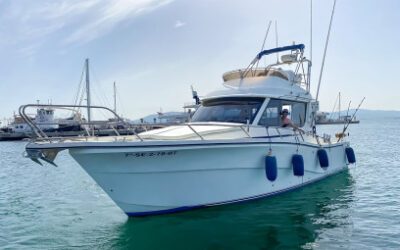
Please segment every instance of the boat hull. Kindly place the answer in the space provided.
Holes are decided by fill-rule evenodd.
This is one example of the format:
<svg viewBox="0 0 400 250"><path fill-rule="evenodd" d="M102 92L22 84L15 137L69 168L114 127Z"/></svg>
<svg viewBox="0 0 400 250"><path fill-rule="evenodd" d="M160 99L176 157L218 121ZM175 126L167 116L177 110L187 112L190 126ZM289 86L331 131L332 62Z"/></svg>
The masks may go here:
<svg viewBox="0 0 400 250"><path fill-rule="evenodd" d="M345 152L346 142L324 147L328 154L329 160L329 167L321 168L319 162L317 151L321 147L304 144L293 143L243 142L241 143L227 143L179 145L169 145L150 147L117 147L73 148L69 150L72 156L128 216L140 216L175 212L194 208L219 205L238 202L265 197L298 188L344 170L348 165ZM266 178L265 167L265 158L271 147L271 154L277 158L278 175L276 181L270 181ZM292 166L292 157L295 153L302 155L304 160L304 176L294 176Z"/></svg>

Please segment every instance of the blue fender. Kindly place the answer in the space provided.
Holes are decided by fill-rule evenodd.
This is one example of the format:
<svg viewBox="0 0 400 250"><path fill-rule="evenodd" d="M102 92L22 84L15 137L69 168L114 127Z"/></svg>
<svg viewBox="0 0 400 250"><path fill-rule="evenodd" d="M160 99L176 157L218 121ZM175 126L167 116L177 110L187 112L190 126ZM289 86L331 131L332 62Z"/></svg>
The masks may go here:
<svg viewBox="0 0 400 250"><path fill-rule="evenodd" d="M294 154L292 157L293 174L296 176L304 176L304 160L302 155L298 154Z"/></svg>
<svg viewBox="0 0 400 250"><path fill-rule="evenodd" d="M345 150L345 151L347 158L348 162L351 164L355 163L356 162L356 158L355 153L353 149L354 148L348 147Z"/></svg>
<svg viewBox="0 0 400 250"><path fill-rule="evenodd" d="M323 168L325 168L329 166L329 160L328 155L325 149L319 149L317 152L318 157L320 165Z"/></svg>
<svg viewBox="0 0 400 250"><path fill-rule="evenodd" d="M269 181L275 181L277 178L277 163L276 158L275 156L271 156L267 155L265 158L265 168L266 176Z"/></svg>

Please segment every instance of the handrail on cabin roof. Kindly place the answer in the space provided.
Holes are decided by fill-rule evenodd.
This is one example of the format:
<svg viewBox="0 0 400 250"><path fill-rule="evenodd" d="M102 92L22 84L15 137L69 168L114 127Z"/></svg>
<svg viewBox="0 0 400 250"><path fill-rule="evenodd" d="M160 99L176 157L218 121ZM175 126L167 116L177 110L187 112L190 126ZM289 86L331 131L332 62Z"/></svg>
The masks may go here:
<svg viewBox="0 0 400 250"><path fill-rule="evenodd" d="M299 44L297 45L293 45L281 47L279 47L267 50L264 50L257 54L256 58L259 60L263 57L262 56L271 54L276 53L282 52L283 51L296 50L300 50L301 52L304 50L305 46L304 44Z"/></svg>

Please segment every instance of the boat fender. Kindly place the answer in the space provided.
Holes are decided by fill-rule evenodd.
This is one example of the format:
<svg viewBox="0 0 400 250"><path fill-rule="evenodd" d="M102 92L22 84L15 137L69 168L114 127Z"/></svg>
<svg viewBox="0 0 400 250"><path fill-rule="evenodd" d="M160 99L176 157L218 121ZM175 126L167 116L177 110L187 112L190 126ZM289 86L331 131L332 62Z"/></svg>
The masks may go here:
<svg viewBox="0 0 400 250"><path fill-rule="evenodd" d="M329 162L328 155L325 149L319 149L317 152L318 157L320 165L323 168L325 168L329 166Z"/></svg>
<svg viewBox="0 0 400 250"><path fill-rule="evenodd" d="M356 161L355 153L354 152L353 148L349 147L346 147L345 151L347 158L348 162L351 164L355 163Z"/></svg>
<svg viewBox="0 0 400 250"><path fill-rule="evenodd" d="M302 155L298 154L294 154L292 157L293 173L296 176L304 176L304 160Z"/></svg>
<svg viewBox="0 0 400 250"><path fill-rule="evenodd" d="M274 156L267 155L265 158L265 166L266 176L269 181L275 181L277 177L277 164L276 157Z"/></svg>

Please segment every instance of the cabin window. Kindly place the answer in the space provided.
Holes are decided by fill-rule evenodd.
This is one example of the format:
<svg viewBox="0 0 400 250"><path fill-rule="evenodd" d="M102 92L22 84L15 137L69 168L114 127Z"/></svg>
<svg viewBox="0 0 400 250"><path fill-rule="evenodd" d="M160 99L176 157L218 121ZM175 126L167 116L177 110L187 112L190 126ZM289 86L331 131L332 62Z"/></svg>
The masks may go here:
<svg viewBox="0 0 400 250"><path fill-rule="evenodd" d="M202 105L198 108L193 117L191 122L224 122L241 123L246 124L247 122L252 123L258 112L261 106L264 101L264 98L231 97L229 98L220 98L209 100L203 101Z"/></svg>
<svg viewBox="0 0 400 250"><path fill-rule="evenodd" d="M268 102L268 104L265 110L260 119L259 124L259 125L268 126L280 126L280 120L281 102L280 100L272 99Z"/></svg>
<svg viewBox="0 0 400 250"><path fill-rule="evenodd" d="M287 109L289 112L289 117L295 125L301 127L304 125L306 113L306 103L286 100L274 99L270 99L268 104L259 121L259 125L266 126L281 126L281 118L280 113L283 109Z"/></svg>

